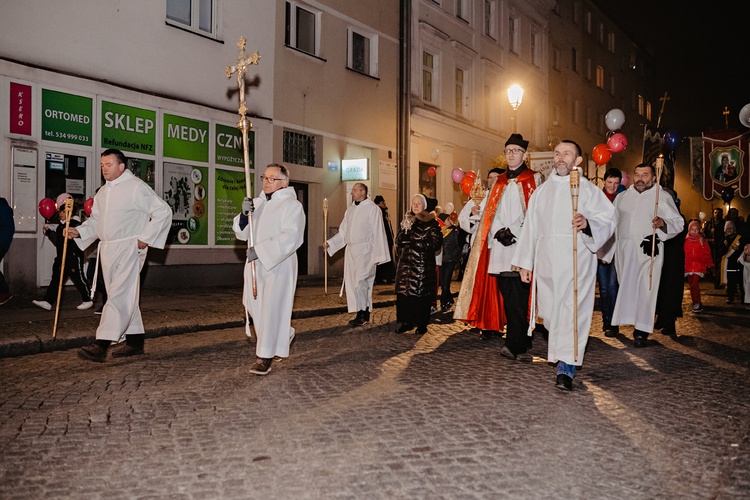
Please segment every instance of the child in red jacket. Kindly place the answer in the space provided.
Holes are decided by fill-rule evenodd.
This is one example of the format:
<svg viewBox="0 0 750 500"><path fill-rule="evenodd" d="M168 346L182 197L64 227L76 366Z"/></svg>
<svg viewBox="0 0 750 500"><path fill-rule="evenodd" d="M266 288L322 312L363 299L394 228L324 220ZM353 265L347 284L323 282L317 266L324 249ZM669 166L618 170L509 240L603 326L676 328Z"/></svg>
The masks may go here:
<svg viewBox="0 0 750 500"><path fill-rule="evenodd" d="M693 220L688 227L688 234L685 240L684 246L685 258L685 276L687 277L692 301L692 308L694 313L702 312L701 295L699 283L700 279L710 270L714 270L714 265L709 245L700 234L700 230L701 226L699 221Z"/></svg>

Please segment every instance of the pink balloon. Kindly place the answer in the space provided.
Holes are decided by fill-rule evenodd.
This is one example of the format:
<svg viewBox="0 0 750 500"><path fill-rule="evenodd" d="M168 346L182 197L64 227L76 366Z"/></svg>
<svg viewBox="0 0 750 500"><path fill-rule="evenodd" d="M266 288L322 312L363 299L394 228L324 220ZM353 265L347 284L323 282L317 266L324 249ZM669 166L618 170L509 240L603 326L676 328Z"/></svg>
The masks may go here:
<svg viewBox="0 0 750 500"><path fill-rule="evenodd" d="M39 203L39 212L42 217L46 219L51 218L55 214L57 210L55 205L55 201L51 198L43 198Z"/></svg>
<svg viewBox="0 0 750 500"><path fill-rule="evenodd" d="M614 153L618 153L622 151L626 148L627 144L627 139L625 135L621 133L615 133L608 139L607 143L607 147L610 151Z"/></svg>
<svg viewBox="0 0 750 500"><path fill-rule="evenodd" d="M452 179L454 183L460 183L462 180L465 174L461 168L456 167L452 170L451 175L451 179Z"/></svg>
<svg viewBox="0 0 750 500"><path fill-rule="evenodd" d="M622 176L621 181L620 185L621 185L627 188L629 183L629 175L627 172L623 171L621 172Z"/></svg>

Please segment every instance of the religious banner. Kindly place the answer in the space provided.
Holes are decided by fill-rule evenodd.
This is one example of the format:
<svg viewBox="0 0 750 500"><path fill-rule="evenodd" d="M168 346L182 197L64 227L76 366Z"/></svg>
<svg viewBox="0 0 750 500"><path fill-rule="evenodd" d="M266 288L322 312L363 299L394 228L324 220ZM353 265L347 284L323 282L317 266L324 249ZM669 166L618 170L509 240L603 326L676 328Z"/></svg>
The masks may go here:
<svg viewBox="0 0 750 500"><path fill-rule="evenodd" d="M750 132L742 132L735 130L726 130L703 134L703 179L702 192L705 199L710 200L717 194L721 195L729 191L744 198L750 197L750 169L748 163L750 155Z"/></svg>
<svg viewBox="0 0 750 500"><path fill-rule="evenodd" d="M651 129L646 126L644 126L644 135L642 162L649 165L653 165L657 157L661 154L664 156L664 166L661 178L658 182L664 187L674 189L674 176L676 159L675 152L676 147L672 149L666 147L665 142L667 135L675 132L664 132L658 129Z"/></svg>

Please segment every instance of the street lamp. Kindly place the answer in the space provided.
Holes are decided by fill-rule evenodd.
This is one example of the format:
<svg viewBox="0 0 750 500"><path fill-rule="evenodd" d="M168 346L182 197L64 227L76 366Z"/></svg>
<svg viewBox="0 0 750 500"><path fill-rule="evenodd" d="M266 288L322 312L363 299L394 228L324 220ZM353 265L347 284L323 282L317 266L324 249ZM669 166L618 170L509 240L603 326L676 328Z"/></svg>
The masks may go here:
<svg viewBox="0 0 750 500"><path fill-rule="evenodd" d="M524 91L522 87L517 84L515 84L507 89L508 97L509 102L513 109L514 113L513 117L514 125L514 133L518 132L517 131L517 108L521 105Z"/></svg>

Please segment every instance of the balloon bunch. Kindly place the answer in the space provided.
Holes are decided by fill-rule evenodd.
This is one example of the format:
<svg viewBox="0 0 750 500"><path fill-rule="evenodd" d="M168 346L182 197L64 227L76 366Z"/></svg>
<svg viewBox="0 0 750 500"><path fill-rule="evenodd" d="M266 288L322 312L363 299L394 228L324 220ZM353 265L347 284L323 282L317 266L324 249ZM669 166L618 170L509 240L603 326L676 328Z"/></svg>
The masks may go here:
<svg viewBox="0 0 750 500"><path fill-rule="evenodd" d="M742 107L739 113L739 119L742 124L746 127L750 128L750 103L749 103Z"/></svg>
<svg viewBox="0 0 750 500"><path fill-rule="evenodd" d="M623 151L627 146L628 142L626 137L623 133L615 132L623 126L625 120L625 116L622 110L614 108L605 115L605 122L608 129L609 129L607 142L596 145L593 149L592 154L592 158L598 167L607 163L611 158L612 153L618 153Z"/></svg>
<svg viewBox="0 0 750 500"><path fill-rule="evenodd" d="M461 190L464 194L469 195L472 186L476 178L476 173L472 171L464 172L461 168L457 167L452 170L451 174L451 178L455 184L459 184Z"/></svg>

